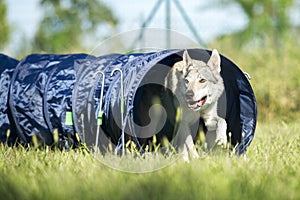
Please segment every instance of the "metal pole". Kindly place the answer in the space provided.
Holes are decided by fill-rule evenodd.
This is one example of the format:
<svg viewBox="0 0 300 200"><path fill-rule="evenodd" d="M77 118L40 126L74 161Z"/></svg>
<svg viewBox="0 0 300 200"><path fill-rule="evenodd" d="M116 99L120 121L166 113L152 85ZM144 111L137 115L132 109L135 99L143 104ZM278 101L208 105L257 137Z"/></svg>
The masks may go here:
<svg viewBox="0 0 300 200"><path fill-rule="evenodd" d="M144 30L145 28L151 21L155 15L163 0L158 0L154 7L152 9L149 15L145 21L144 22L143 21L142 28L139 34L133 42L131 46L130 47L129 51L131 51L135 46L137 42L141 40L144 34Z"/></svg>
<svg viewBox="0 0 300 200"><path fill-rule="evenodd" d="M166 0L166 48L169 49L171 45L171 36L170 32L171 28L170 13L170 0Z"/></svg>
<svg viewBox="0 0 300 200"><path fill-rule="evenodd" d="M121 121L121 131L122 131L121 135L122 139L121 138L122 142L122 155L125 155L125 139L124 124L123 125L124 121L123 119L124 115L124 99L123 82L123 73L121 69L117 68L116 68L111 72L110 76L112 76L116 70L117 71L120 73L121 78L120 82L121 92L121 99L120 103L121 103L120 107Z"/></svg>
<svg viewBox="0 0 300 200"><path fill-rule="evenodd" d="M102 75L102 79L101 90L100 97L99 110L97 116L97 129L95 145L95 149L99 148L98 147L99 134L100 130L100 126L102 125L102 121L103 111L102 112L103 98L104 86L105 78L105 74L101 71L99 71L94 74L94 77L100 74Z"/></svg>
<svg viewBox="0 0 300 200"><path fill-rule="evenodd" d="M187 24L189 28L198 42L198 43L203 45L203 47L206 47L205 43L203 41L199 36L190 19L189 18L181 5L178 0L173 0L178 9L182 16L184 20Z"/></svg>

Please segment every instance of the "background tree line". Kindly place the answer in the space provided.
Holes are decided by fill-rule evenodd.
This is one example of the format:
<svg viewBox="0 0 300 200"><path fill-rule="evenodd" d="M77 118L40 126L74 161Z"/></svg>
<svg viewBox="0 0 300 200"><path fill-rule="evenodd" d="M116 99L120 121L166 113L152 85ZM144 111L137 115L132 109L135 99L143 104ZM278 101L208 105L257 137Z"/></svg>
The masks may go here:
<svg viewBox="0 0 300 200"><path fill-rule="evenodd" d="M97 0L40 0L39 5L43 12L43 16L41 21L31 43L32 52L48 52L50 53L65 52L81 48L83 45L85 38L89 36L93 38L100 26L105 24L113 27L117 25L118 21L111 10L104 4ZM0 49L4 48L9 42L9 36L12 32L8 23L7 16L7 7L4 0L0 0Z"/></svg>
<svg viewBox="0 0 300 200"><path fill-rule="evenodd" d="M45 52L58 52L81 48L83 44L84 39L89 36L94 36L101 25L106 24L112 27L117 26L118 20L113 14L112 10L98 0L39 0L40 7L43 11L43 17L33 38L31 45L32 51ZM231 34L235 39L235 43L241 46L255 42L263 45L267 39L272 40L272 43L277 46L282 46L285 39L290 36L291 29L296 29L291 22L290 17L290 8L297 6L299 7L299 1L295 0L263 0L259 1L253 0L216 0L211 2L212 5L220 5L224 6L234 4L238 4L248 19L248 25L241 31ZM0 0L0 50L8 44L12 30L7 19L7 8L4 0Z"/></svg>

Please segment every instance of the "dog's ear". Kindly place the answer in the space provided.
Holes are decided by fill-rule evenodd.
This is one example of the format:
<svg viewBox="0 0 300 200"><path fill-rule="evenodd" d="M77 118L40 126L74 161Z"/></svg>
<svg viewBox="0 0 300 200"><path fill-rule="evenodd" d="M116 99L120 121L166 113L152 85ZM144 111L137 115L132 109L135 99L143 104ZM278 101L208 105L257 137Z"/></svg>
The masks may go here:
<svg viewBox="0 0 300 200"><path fill-rule="evenodd" d="M192 65L192 60L187 50L184 50L182 58L183 60L184 65L187 67L191 65Z"/></svg>
<svg viewBox="0 0 300 200"><path fill-rule="evenodd" d="M192 65L192 60L190 56L189 55L187 50L185 50L183 54L183 62L186 67L188 67Z"/></svg>
<svg viewBox="0 0 300 200"><path fill-rule="evenodd" d="M192 60L190 56L189 55L187 50L185 50L183 54L183 67L182 71L184 75L185 74L190 66L192 66Z"/></svg>
<svg viewBox="0 0 300 200"><path fill-rule="evenodd" d="M221 59L219 54L217 50L215 48L212 52L211 56L208 62L207 63L208 66L213 70L217 71L219 74L221 71Z"/></svg>

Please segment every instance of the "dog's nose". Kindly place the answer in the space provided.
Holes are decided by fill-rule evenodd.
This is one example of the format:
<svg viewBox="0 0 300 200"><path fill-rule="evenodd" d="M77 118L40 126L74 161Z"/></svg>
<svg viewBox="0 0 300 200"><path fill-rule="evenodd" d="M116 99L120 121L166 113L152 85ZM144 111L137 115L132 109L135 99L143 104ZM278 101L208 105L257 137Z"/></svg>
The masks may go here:
<svg viewBox="0 0 300 200"><path fill-rule="evenodd" d="M186 98L188 99L192 99L194 95L194 92L192 90L188 90L186 93Z"/></svg>

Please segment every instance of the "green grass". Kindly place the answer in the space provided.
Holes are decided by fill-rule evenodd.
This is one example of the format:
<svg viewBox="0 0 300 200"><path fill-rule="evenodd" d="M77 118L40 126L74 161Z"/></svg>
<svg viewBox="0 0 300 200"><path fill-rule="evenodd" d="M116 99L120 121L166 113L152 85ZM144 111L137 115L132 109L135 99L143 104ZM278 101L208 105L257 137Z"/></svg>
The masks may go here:
<svg viewBox="0 0 300 200"><path fill-rule="evenodd" d="M56 150L28 148L10 148L4 145L0 146L0 199L89 199L244 199L300 199L300 137L299 133L300 125L300 89L299 46L292 41L288 41L280 55L276 55L275 47L264 47L244 49L235 48L231 41L219 41L211 45L235 63L243 70L249 72L253 78L250 82L253 87L258 102L258 124L254 139L248 150L247 158L231 156L225 153L217 152L197 160L193 160L189 163L185 163L175 154L170 153L168 157L160 154L151 154L143 157L127 155L123 157L108 154L104 157L97 157L81 149L73 150L68 152ZM133 172L148 172L146 173L131 173Z"/></svg>
<svg viewBox="0 0 300 200"><path fill-rule="evenodd" d="M246 160L242 157L232 157L226 154L214 154L198 160L193 160L189 163L185 163L180 159L161 169L146 173L128 173L113 169L102 163L91 154L82 150L62 151L46 149L42 150L38 149L10 148L2 145L0 149L0 189L1 199L300 199L300 137L299 132L300 124L295 122L288 124L278 122L258 124L255 137L249 148ZM150 155L144 158L136 158L129 156L119 159L112 155L105 158L118 164L133 165L140 167L150 166L163 162L168 163L170 158L157 155Z"/></svg>

